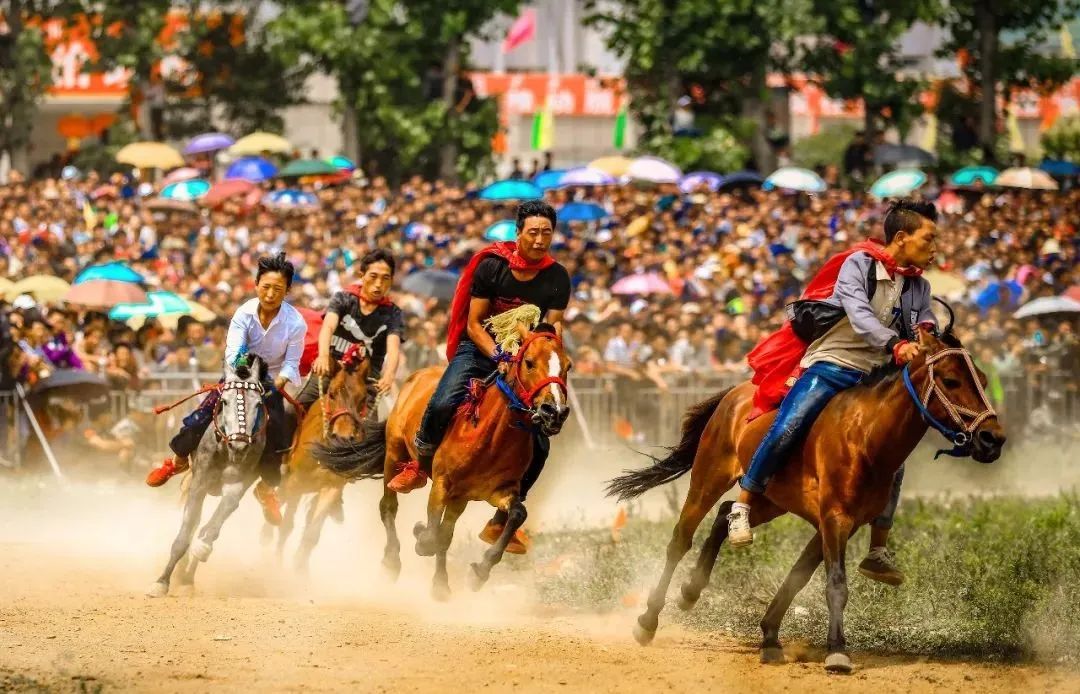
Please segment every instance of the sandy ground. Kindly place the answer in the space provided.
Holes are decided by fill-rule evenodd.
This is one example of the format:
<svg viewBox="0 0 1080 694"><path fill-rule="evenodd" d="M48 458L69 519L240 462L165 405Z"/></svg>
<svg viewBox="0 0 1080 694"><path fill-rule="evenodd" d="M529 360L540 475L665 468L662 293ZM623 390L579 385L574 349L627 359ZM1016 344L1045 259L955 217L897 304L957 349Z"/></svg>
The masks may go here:
<svg viewBox="0 0 1080 694"><path fill-rule="evenodd" d="M178 483L157 491L135 483L57 482L17 476L0 478L0 691L434 691L509 688L522 691L816 691L825 687L837 692L1080 692L1080 673L1033 666L934 661L906 655L853 653L857 670L848 677L826 676L821 665L823 652L788 643L788 665L759 666L753 644L681 630L663 622L653 646L641 649L629 635L638 608L604 615L573 612L559 605L539 604L527 584L529 558L510 558L479 594L464 587L464 571L483 549L474 536L489 511L471 508L462 519L450 566L453 601L439 604L427 596L432 564L414 555L405 535L422 513L423 495L404 497L399 518L404 564L401 581L389 585L377 566L384 538L375 507L377 484L351 485L346 489L346 519L343 525L328 524L313 558L310 577L303 580L260 544L261 517L250 495L226 527L208 563L199 570L195 595L152 600L143 595L160 571L179 522ZM593 467L551 476L531 507L533 529L609 519L615 507L599 499L599 479L610 475ZM620 455L615 468L638 462Z"/></svg>

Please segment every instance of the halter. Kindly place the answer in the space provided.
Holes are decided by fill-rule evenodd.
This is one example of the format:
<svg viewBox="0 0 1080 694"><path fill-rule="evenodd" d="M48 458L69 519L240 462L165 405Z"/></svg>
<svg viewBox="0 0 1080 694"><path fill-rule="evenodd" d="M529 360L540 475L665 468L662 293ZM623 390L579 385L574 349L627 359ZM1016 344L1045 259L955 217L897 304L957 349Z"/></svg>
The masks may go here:
<svg viewBox="0 0 1080 694"><path fill-rule="evenodd" d="M219 399L215 406L212 422L218 439L225 442L241 442L252 445L266 417L264 416L265 404L261 401L265 392L261 383L248 381L227 381L218 386L217 390L222 394L226 391L233 390L240 391L240 396L236 401L236 407L237 423L243 431L230 434L225 433L219 426L217 419L222 407L222 400ZM257 405L256 421L250 434L246 432L247 420L245 393L249 391L257 393L259 397Z"/></svg>
<svg viewBox="0 0 1080 694"><path fill-rule="evenodd" d="M323 422L323 439L328 441L334 421L342 417L350 417L358 427L362 427L362 419L366 412L366 403L362 406L360 417L347 407L343 406L331 411L331 398L329 393L324 394L323 381L322 377L317 376L319 400L322 404ZM361 364L367 359L366 345L362 343L355 343L346 349L339 362L343 369L348 369Z"/></svg>
<svg viewBox="0 0 1080 694"><path fill-rule="evenodd" d="M996 416L996 412L992 406L978 377L977 371L968 351L962 348L946 348L928 357L924 360L928 370L927 385L921 398L918 394L910 374L910 363L903 368L902 375L904 384L915 405L926 422L949 440L955 446L950 450L939 450L934 459L944 454L956 457L966 456L976 428L989 417ZM984 409L979 413L952 402L935 380L934 364L950 356L958 356L963 358L973 379ZM930 413L928 408L931 398L935 395L957 428L951 428L943 424ZM964 422L967 416L970 421Z"/></svg>
<svg viewBox="0 0 1080 694"><path fill-rule="evenodd" d="M510 409L530 416L531 423L535 424L539 422L539 415L534 408L534 399L547 385L556 384L566 396L569 390L564 379L559 376L549 376L541 380L529 390L525 390L522 386L521 370L525 352L530 344L539 339L548 339L553 341L556 345L561 347L562 341L556 334L541 332L529 335L523 342L514 356L506 360L511 364L515 370L512 384L505 379L501 373L496 373L495 384L508 400Z"/></svg>

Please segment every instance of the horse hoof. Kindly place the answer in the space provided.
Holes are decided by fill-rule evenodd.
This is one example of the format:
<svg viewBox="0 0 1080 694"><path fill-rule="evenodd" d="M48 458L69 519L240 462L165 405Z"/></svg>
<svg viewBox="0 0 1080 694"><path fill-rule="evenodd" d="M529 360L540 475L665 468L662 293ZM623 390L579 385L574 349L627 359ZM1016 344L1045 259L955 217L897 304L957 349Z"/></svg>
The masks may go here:
<svg viewBox="0 0 1080 694"><path fill-rule="evenodd" d="M152 598L159 598L166 597L170 588L166 583L156 582L146 591L146 596Z"/></svg>
<svg viewBox="0 0 1080 694"><path fill-rule="evenodd" d="M648 630L642 627L640 623L635 623L633 630L634 637L638 644L642 646L649 646L655 637L655 630Z"/></svg>
<svg viewBox="0 0 1080 694"><path fill-rule="evenodd" d="M401 566L400 558L395 557L392 559L388 558L384 558L382 562L383 571L386 578L391 582L396 582L400 574Z"/></svg>
<svg viewBox="0 0 1080 694"><path fill-rule="evenodd" d="M849 674L852 670L852 663L849 656L846 653L839 652L828 654L825 660L825 668L827 672L841 674Z"/></svg>
<svg viewBox="0 0 1080 694"><path fill-rule="evenodd" d="M695 595L685 585L680 592L680 596L677 602L679 609L686 611L691 610L696 604L700 597L700 592Z"/></svg>
<svg viewBox="0 0 1080 694"><path fill-rule="evenodd" d="M786 661L782 647L770 646L768 647L762 647L760 661L763 664L782 664Z"/></svg>
<svg viewBox="0 0 1080 694"><path fill-rule="evenodd" d="M201 562L206 562L208 559L212 551L212 545L200 539L194 539L189 547L189 553L192 557Z"/></svg>
<svg viewBox="0 0 1080 694"><path fill-rule="evenodd" d="M418 538L415 544L415 551L418 556L425 557L430 557L436 554L434 543L426 540L425 538Z"/></svg>
<svg viewBox="0 0 1080 694"><path fill-rule="evenodd" d="M413 532L414 538L419 538L423 534L426 529L426 525L422 522L417 522L413 528Z"/></svg>
<svg viewBox="0 0 1080 694"><path fill-rule="evenodd" d="M432 586L432 590L431 592L433 599L439 602L447 602L451 596L450 586L437 584Z"/></svg>
<svg viewBox="0 0 1080 694"><path fill-rule="evenodd" d="M186 584L178 584L172 587L172 593L174 597L193 597L195 590L194 585L190 583Z"/></svg>
<svg viewBox="0 0 1080 694"><path fill-rule="evenodd" d="M486 569L476 562L471 564L472 571L468 576L468 581L470 589L475 592L480 590L484 586L490 575L490 569Z"/></svg>

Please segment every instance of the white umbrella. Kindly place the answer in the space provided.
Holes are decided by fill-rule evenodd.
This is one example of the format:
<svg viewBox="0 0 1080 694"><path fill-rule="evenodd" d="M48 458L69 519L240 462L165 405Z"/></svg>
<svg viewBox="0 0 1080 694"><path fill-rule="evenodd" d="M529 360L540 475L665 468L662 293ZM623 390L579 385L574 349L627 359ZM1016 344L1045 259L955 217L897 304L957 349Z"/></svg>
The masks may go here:
<svg viewBox="0 0 1080 694"><path fill-rule="evenodd" d="M1035 299L1020 307L1014 314L1014 318L1024 318L1057 313L1080 313L1080 302L1074 300L1064 296L1056 296L1052 297L1044 297Z"/></svg>
<svg viewBox="0 0 1080 694"><path fill-rule="evenodd" d="M656 157L644 156L633 160L625 174L632 179L660 183L678 183L682 176L682 172L675 164Z"/></svg>
<svg viewBox="0 0 1080 694"><path fill-rule="evenodd" d="M765 189L782 188L813 193L821 193L827 189L827 185L821 177L811 170L795 167L783 167L772 173L764 182Z"/></svg>
<svg viewBox="0 0 1080 694"><path fill-rule="evenodd" d="M994 182L995 186L1042 190L1057 190L1060 185L1048 174L1041 170L1028 167L1014 167L1001 172Z"/></svg>

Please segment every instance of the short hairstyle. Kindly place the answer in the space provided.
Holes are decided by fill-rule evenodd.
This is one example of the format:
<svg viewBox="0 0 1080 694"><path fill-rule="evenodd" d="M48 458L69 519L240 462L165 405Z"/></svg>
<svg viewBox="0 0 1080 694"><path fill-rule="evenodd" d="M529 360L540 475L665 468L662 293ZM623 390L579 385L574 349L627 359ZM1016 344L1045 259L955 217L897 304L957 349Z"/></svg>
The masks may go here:
<svg viewBox="0 0 1080 694"><path fill-rule="evenodd" d="M525 219L532 217L543 217L548 219L554 228L557 222L557 217L555 209L550 205L540 200L530 200L520 204L517 209L516 220L516 227L520 232L524 227Z"/></svg>
<svg viewBox="0 0 1080 694"><path fill-rule="evenodd" d="M383 262L387 264L390 270L391 277L395 274L396 266L395 260L391 254L383 249L374 249L362 257L360 261L360 269L363 274L371 265L377 262Z"/></svg>
<svg viewBox="0 0 1080 694"><path fill-rule="evenodd" d="M287 289L291 286L295 272L293 264L287 260L285 252L281 252L274 256L264 256L259 258L257 269L256 282L258 283L264 274L272 272L281 274L285 280Z"/></svg>
<svg viewBox="0 0 1080 694"><path fill-rule="evenodd" d="M916 201L905 199L893 203L886 214L884 221L885 240L887 244L891 243L896 234L900 232L912 233L922 225L924 219L937 223L938 213L933 203L924 201Z"/></svg>

